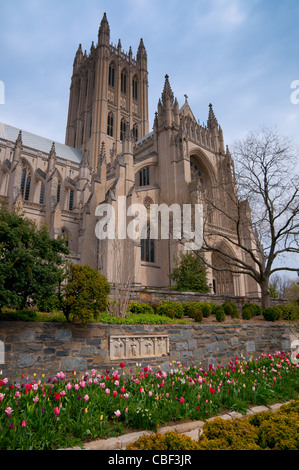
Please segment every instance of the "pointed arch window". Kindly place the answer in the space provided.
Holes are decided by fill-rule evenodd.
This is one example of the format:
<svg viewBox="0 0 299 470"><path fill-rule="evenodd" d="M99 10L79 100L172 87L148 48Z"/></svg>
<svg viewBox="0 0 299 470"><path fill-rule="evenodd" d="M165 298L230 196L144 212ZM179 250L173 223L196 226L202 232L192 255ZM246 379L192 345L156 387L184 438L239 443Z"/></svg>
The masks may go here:
<svg viewBox="0 0 299 470"><path fill-rule="evenodd" d="M133 126L133 136L136 142L138 139L138 126L139 125L135 124Z"/></svg>
<svg viewBox="0 0 299 470"><path fill-rule="evenodd" d="M61 184L62 183L58 182L57 189L57 203L61 202L60 201L61 193Z"/></svg>
<svg viewBox="0 0 299 470"><path fill-rule="evenodd" d="M156 262L155 261L155 242L154 240L150 238L150 228L148 224L147 231L147 238L141 239L141 261L152 263Z"/></svg>
<svg viewBox="0 0 299 470"><path fill-rule="evenodd" d="M121 92L124 94L128 93L127 92L127 76L126 71L122 71L121 74Z"/></svg>
<svg viewBox="0 0 299 470"><path fill-rule="evenodd" d="M72 211L74 207L74 191L75 190L71 189L69 191L69 210Z"/></svg>
<svg viewBox="0 0 299 470"><path fill-rule="evenodd" d="M126 124L125 119L122 119L120 125L120 140L122 141L124 139L126 130Z"/></svg>
<svg viewBox="0 0 299 470"><path fill-rule="evenodd" d="M41 182L40 191L40 195L39 202L40 204L44 204L45 190L45 186L43 182Z"/></svg>
<svg viewBox="0 0 299 470"><path fill-rule="evenodd" d="M137 100L138 98L138 84L137 77L134 77L132 81L132 93L133 99Z"/></svg>
<svg viewBox="0 0 299 470"><path fill-rule="evenodd" d="M110 64L109 67L109 73L108 82L109 86L113 87L114 89L115 83L115 69L114 64Z"/></svg>
<svg viewBox="0 0 299 470"><path fill-rule="evenodd" d="M113 114L111 112L108 114L107 123L107 135L113 137L113 131L114 123Z"/></svg>
<svg viewBox="0 0 299 470"><path fill-rule="evenodd" d="M21 194L25 201L27 201L29 200L31 184L31 175L30 170L28 166L25 162L22 162L22 168L21 187Z"/></svg>
<svg viewBox="0 0 299 470"><path fill-rule="evenodd" d="M149 167L145 167L139 171L139 186L148 186L150 183L150 174Z"/></svg>

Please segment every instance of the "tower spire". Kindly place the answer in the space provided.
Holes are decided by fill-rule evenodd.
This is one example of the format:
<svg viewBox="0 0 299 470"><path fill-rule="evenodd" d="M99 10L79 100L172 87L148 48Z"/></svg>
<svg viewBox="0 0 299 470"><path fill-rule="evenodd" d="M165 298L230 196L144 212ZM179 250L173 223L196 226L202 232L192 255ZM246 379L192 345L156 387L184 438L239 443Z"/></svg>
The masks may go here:
<svg viewBox="0 0 299 470"><path fill-rule="evenodd" d="M106 14L107 13L104 13L100 26L98 36L98 44L101 45L109 46L110 40L110 29Z"/></svg>
<svg viewBox="0 0 299 470"><path fill-rule="evenodd" d="M209 115L207 125L210 130L215 129L213 128L218 127L218 122L215 116L211 102L209 105Z"/></svg>
<svg viewBox="0 0 299 470"><path fill-rule="evenodd" d="M162 94L162 102L165 106L166 101L168 100L173 104L174 99L174 95L171 88L169 81L169 77L166 73L165 78L164 88Z"/></svg>

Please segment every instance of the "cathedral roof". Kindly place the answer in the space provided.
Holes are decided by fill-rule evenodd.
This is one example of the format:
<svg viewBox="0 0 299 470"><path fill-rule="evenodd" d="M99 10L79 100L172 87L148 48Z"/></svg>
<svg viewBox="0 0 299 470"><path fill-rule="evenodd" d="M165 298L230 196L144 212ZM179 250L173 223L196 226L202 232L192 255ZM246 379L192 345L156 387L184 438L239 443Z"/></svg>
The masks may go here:
<svg viewBox="0 0 299 470"><path fill-rule="evenodd" d="M22 143L23 147L25 147L48 154L50 153L53 144L52 140L22 130ZM73 148L57 142L55 143L56 156L62 159L71 161L80 164L82 158L82 154L81 150ZM20 129L14 127L0 122L0 139L15 143L19 135Z"/></svg>

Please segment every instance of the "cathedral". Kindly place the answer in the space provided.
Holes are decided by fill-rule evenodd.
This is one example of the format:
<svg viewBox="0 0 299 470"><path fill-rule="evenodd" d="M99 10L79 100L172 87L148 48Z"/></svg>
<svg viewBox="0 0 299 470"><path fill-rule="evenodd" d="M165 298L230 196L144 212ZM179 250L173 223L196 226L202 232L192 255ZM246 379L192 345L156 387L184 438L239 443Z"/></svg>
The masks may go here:
<svg viewBox="0 0 299 470"><path fill-rule="evenodd" d="M225 147L222 129L218 122L211 104L207 108L207 124L199 124L190 109L187 94L181 108L174 95L167 74L150 131L148 113L148 78L147 53L142 38L135 57L131 48L125 54L120 39L117 46L110 43L110 28L105 13L99 27L97 45L93 41L88 54L80 45L75 55L71 80L65 144L52 141L0 122L0 197L11 210L18 207L39 227L46 225L52 237L62 236L66 238L73 263L87 264L99 270L110 282L145 287L167 287L170 283L170 276L183 245L172 237L164 238L160 236L153 239L145 226L141 229L149 234L141 239L125 237L105 238L96 236L96 227L99 220L97 209L103 203L113 208L118 220L123 217L127 223L135 216L119 213L119 200L125 201L126 207L141 203L148 212L152 204L201 204L203 191L224 202L226 195L215 183L219 174L226 175L226 183L233 186L232 168L233 164L229 150ZM258 287L249 276L208 268L208 281L214 293L235 296L258 296ZM217 211L208 215L207 225L230 231L229 225ZM211 265L215 266L222 261L209 253ZM236 248L228 247L236 257L244 255Z"/></svg>

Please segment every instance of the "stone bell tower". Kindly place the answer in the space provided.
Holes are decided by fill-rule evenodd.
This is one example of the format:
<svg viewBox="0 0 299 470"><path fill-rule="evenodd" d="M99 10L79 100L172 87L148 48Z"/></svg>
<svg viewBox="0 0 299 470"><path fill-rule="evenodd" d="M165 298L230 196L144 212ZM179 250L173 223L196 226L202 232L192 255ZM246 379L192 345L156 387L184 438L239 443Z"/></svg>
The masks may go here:
<svg viewBox="0 0 299 470"><path fill-rule="evenodd" d="M122 142L128 125L137 141L148 134L148 84L147 53L141 38L136 58L133 57L131 46L127 54L122 49L121 40L116 47L110 43L110 27L105 13L102 19L98 34L98 42L96 46L92 43L89 54L83 51L80 43L74 60L70 91L68 116L65 143L70 146L81 149L83 154L86 151L90 168L96 169L103 141L105 145L108 162L111 154L116 155L122 151Z"/></svg>

